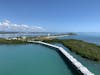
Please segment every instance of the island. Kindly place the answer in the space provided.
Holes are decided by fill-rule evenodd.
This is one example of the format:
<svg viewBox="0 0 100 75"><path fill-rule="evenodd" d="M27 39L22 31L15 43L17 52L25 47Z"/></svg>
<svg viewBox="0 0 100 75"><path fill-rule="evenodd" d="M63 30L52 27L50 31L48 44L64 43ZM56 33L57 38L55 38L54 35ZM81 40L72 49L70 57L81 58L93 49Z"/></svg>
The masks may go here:
<svg viewBox="0 0 100 75"><path fill-rule="evenodd" d="M22 40L18 40L12 39L11 40L0 38L0 44L27 44L27 41Z"/></svg>
<svg viewBox="0 0 100 75"><path fill-rule="evenodd" d="M53 39L51 40L43 40L43 42L50 43L58 43L62 44L70 50L83 57L88 59L96 61L100 61L100 46L99 46L95 44L86 42L82 40L70 39L63 40L59 39Z"/></svg>
<svg viewBox="0 0 100 75"><path fill-rule="evenodd" d="M48 36L40 36L36 37L23 37L9 38L0 38L0 44L29 44L28 40L29 41L33 41L31 40L36 41L42 41L48 43L53 43L51 44L55 43L59 43L64 45L65 47L74 52L82 57L95 61L100 61L100 46L95 44L86 42L86 41L74 39L62 39L52 38L48 38Z"/></svg>

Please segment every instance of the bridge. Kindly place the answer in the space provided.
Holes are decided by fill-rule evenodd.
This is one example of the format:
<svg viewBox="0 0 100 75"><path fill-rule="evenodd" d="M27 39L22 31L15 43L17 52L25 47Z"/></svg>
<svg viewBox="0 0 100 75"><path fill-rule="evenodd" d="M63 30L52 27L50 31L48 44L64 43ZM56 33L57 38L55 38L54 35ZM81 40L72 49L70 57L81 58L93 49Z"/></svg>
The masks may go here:
<svg viewBox="0 0 100 75"><path fill-rule="evenodd" d="M43 45L57 49L71 62L73 64L77 70L81 72L81 74L86 75L95 75L91 72L84 66L76 59L65 50L61 47L54 45L43 42L39 41L27 41L30 43L35 43Z"/></svg>

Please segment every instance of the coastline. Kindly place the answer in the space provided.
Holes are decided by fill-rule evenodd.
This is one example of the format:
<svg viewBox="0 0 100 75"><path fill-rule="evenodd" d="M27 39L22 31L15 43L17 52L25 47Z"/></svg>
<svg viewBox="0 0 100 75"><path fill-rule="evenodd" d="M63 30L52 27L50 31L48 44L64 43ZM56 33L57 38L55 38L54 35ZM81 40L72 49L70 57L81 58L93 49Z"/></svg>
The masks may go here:
<svg viewBox="0 0 100 75"><path fill-rule="evenodd" d="M27 40L28 41L34 41L32 40L37 41L42 41L48 43L59 43L63 45L67 48L73 52L74 52L84 58L95 61L100 61L100 53L99 49L100 51L100 46L92 43L85 42L81 40L71 39L63 40L51 38L45 38L47 39L43 38L40 37L36 39L30 38L32 39L26 39L28 38L24 39L26 38L22 39L9 39L11 40L5 39L0 39L0 44L28 44Z"/></svg>
<svg viewBox="0 0 100 75"><path fill-rule="evenodd" d="M64 40L55 39L51 40L45 40L42 42L51 43L59 43L63 45L70 50L75 53L79 55L84 58L95 61L100 61L100 46L93 43L89 43L82 40L70 39Z"/></svg>

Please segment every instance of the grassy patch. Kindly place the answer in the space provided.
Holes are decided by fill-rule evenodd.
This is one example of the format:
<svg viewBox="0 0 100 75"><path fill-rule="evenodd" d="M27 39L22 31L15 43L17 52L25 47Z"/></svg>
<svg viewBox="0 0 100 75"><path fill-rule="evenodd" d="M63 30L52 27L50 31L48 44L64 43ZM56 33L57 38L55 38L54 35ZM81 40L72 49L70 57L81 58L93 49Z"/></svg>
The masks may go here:
<svg viewBox="0 0 100 75"><path fill-rule="evenodd" d="M100 61L100 46L96 45L97 44L90 43L80 40L71 39L65 40L54 39L52 40L44 40L44 42L51 43L60 43L64 45L65 47L70 48L68 49L83 57L89 59L96 61Z"/></svg>

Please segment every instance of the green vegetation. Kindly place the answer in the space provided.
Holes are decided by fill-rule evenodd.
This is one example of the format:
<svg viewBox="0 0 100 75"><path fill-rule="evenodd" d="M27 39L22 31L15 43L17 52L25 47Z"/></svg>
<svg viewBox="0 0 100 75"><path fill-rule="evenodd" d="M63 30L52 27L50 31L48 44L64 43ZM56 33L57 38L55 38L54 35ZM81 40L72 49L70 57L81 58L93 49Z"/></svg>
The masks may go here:
<svg viewBox="0 0 100 75"><path fill-rule="evenodd" d="M26 41L16 40L12 40L0 39L0 44L26 44L27 42Z"/></svg>
<svg viewBox="0 0 100 75"><path fill-rule="evenodd" d="M96 61L100 61L100 46L98 46L95 44L90 43L82 41L83 40L78 40L72 39L64 40L55 39L51 40L44 40L44 42L53 43L60 43L64 45L65 47L70 48L68 49L83 57L89 59Z"/></svg>
<svg viewBox="0 0 100 75"><path fill-rule="evenodd" d="M65 47L70 48L68 49L83 57L86 58L96 61L100 61L100 46L99 46L95 44L90 43L82 41L82 40L68 39L60 40L62 39L51 39L44 37L33 37L35 38L29 37L28 38L22 37L23 38L20 37L16 39L0 39L0 44L28 44L27 40L36 40L45 42L50 43L60 43L64 45Z"/></svg>

